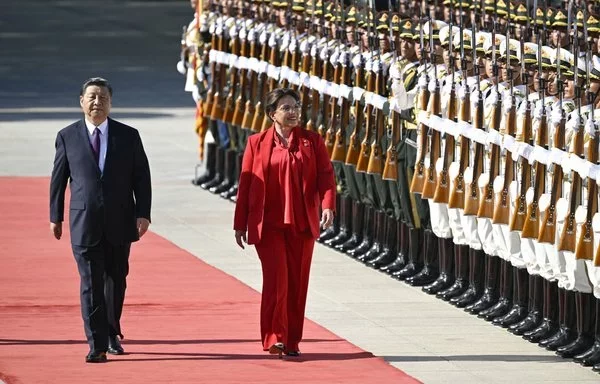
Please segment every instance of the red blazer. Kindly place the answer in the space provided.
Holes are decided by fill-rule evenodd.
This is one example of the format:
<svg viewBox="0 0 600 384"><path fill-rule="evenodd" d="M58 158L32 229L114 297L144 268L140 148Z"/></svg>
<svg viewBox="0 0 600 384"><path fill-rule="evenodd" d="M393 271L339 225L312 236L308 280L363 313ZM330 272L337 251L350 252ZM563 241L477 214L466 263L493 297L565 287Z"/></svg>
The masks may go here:
<svg viewBox="0 0 600 384"><path fill-rule="evenodd" d="M234 230L247 230L247 238L248 244L255 244L260 241L262 232L266 185L266 172L269 165L275 131L272 125L267 131L250 136L248 139L243 159L240 177L234 219ZM298 145L301 157L303 181L302 189L309 227L313 236L317 238L320 232L320 208L335 210L336 186L333 168L331 163L322 137L316 133L302 129L297 129L298 135Z"/></svg>

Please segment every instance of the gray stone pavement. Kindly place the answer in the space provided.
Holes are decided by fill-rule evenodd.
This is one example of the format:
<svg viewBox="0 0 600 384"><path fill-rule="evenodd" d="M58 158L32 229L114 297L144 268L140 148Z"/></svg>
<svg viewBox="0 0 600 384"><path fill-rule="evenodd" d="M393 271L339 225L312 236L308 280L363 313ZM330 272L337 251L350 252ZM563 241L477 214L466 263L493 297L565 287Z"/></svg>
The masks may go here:
<svg viewBox="0 0 600 384"><path fill-rule="evenodd" d="M344 255L318 245L315 250L307 309L307 317L363 349L383 358L398 368L428 384L458 383L598 383L600 377L588 369L561 358L488 323L365 266ZM234 242L232 227L233 204L191 185L190 180L196 160L195 137L192 131L193 111L188 108L167 109L115 108L112 116L136 127L140 130L150 160L153 176L154 198L152 230L201 259L259 291L261 287L260 266L252 246L242 252ZM54 119L52 109L0 110L0 176L49 176L53 156L53 142L56 131L79 116L76 108L56 109L58 118ZM8 114L24 116L20 121L3 121Z"/></svg>
<svg viewBox="0 0 600 384"><path fill-rule="evenodd" d="M115 86L113 117L140 129L149 157L153 174L154 200L152 230L203 260L257 290L261 287L260 265L252 247L242 252L234 243L232 227L233 204L189 184L197 158L191 97L183 92L183 79L175 70L181 26L189 21L191 14L188 0L173 1L3 0L0 7L0 176L48 176L52 165L54 140L57 130L80 117L77 99L78 87L85 78L95 75L106 76ZM360 347L387 360L391 364L426 383L600 383L600 375L540 348L402 283L370 269L343 255L318 245L315 251L306 316Z"/></svg>

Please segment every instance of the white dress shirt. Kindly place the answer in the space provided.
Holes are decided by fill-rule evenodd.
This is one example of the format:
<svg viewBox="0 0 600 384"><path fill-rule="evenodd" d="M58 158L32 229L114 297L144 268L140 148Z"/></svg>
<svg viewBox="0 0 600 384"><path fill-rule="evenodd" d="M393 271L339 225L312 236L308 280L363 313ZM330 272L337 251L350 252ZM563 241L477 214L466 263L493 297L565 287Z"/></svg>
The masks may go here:
<svg viewBox="0 0 600 384"><path fill-rule="evenodd" d="M85 123L88 131L88 137L91 145L93 146L93 134L95 129L98 128L100 132L100 139L99 162L99 168L102 174L104 167L107 152L108 132L108 121L106 120L96 127L93 123L91 123L85 119Z"/></svg>

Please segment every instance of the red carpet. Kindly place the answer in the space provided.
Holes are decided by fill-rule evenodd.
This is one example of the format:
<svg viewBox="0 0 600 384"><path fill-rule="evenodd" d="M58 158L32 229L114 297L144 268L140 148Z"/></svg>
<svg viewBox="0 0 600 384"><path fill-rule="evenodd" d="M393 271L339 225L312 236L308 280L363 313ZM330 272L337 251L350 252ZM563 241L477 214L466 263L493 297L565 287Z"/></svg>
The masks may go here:
<svg viewBox="0 0 600 384"><path fill-rule="evenodd" d="M86 364L83 360L88 348L84 338L79 306L79 279L71 251L68 235L58 242L50 234L48 220L48 178L0 178L0 374L0 379L8 383L278 383L418 383L418 381L312 322L306 323L302 358L279 360L262 352L259 336L259 294L234 278L206 264L152 232L133 247L130 264L131 270L122 324L125 337L123 344L129 355L110 356L107 364Z"/></svg>

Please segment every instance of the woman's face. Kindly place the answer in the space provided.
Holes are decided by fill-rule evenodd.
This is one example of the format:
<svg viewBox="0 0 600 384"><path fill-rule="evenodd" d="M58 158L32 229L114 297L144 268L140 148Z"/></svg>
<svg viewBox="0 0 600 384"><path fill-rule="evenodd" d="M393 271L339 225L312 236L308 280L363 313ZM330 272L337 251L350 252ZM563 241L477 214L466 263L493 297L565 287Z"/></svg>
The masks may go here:
<svg viewBox="0 0 600 384"><path fill-rule="evenodd" d="M283 96L279 101L276 109L272 114L271 119L277 124L278 124L284 128L292 128L298 126L300 122L300 106L296 100L296 99L291 96Z"/></svg>

